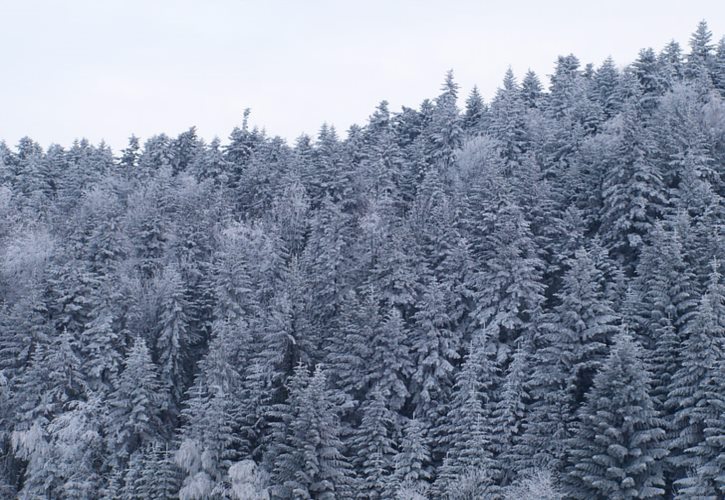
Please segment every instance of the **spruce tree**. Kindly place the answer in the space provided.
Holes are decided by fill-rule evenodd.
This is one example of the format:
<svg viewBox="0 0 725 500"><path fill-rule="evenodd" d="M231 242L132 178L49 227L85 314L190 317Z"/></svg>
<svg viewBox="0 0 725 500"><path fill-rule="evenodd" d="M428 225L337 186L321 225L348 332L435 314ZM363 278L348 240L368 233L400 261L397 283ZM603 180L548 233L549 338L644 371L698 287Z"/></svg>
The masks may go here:
<svg viewBox="0 0 725 500"><path fill-rule="evenodd" d="M375 388L367 401L363 403L361 423L354 433L351 446L355 451L356 455L352 462L359 476L356 482L357 495L362 498L371 499L382 499L390 497L390 485L393 469L394 443L391 435L394 415L386 406L383 394Z"/></svg>
<svg viewBox="0 0 725 500"><path fill-rule="evenodd" d="M274 467L273 478L277 495L283 498L308 498L331 499L339 497L351 497L351 470L348 460L342 453L341 429L332 392L328 389L324 372L318 366L313 375L309 376L308 368L301 364L297 366L289 385L290 394L287 402L281 406L279 414L282 419L275 434L275 441L270 451Z"/></svg>
<svg viewBox="0 0 725 500"><path fill-rule="evenodd" d="M681 495L702 495L706 497L716 497L724 491L725 485L721 473L713 473L713 468L723 451L718 438L712 435L721 425L723 405L722 397L725 392L723 373L723 340L725 329L725 287L715 261L707 289L701 299L692 322L688 326L681 354L681 366L672 378L668 403L675 412L673 422L675 435L670 444L672 451L672 462L682 477L675 482Z"/></svg>
<svg viewBox="0 0 725 500"><path fill-rule="evenodd" d="M486 106L480 93L477 86L474 86L466 100L462 126L465 131L469 134L479 133L483 127L484 123L483 123L486 112Z"/></svg>
<svg viewBox="0 0 725 500"><path fill-rule="evenodd" d="M577 249L574 257L567 262L569 267L562 279L561 289L557 294L558 304L551 313L546 315L533 336L532 372L528 381L533 402L526 420L524 433L518 454L524 460L526 469L541 467L557 470L561 468L566 439L569 437L572 417L590 390L595 375L602 365L607 353L607 346L618 329L616 316L602 286L602 272L598 270L590 253L584 249Z"/></svg>
<svg viewBox="0 0 725 500"><path fill-rule="evenodd" d="M493 449L500 464L503 476L501 480L502 487L510 484L516 473L523 468L524 459L519 456L521 436L529 399L526 372L529 361L528 347L524 342L520 342L512 357L501 385L501 389L491 415Z"/></svg>
<svg viewBox="0 0 725 500"><path fill-rule="evenodd" d="M633 262L644 241L655 222L662 214L665 201L664 188L660 173L649 158L651 143L647 133L641 125L641 118L631 103L626 105L621 116L621 125L614 139L614 146L615 153L603 186L603 202L600 231L603 241L613 255L627 262Z"/></svg>
<svg viewBox="0 0 725 500"><path fill-rule="evenodd" d="M414 417L433 419L447 398L453 381L453 362L459 357L457 337L452 330L441 286L434 278L429 284L418 305L418 312L414 315L415 329L410 341L415 365L411 380L411 391L415 408Z"/></svg>
<svg viewBox="0 0 725 500"><path fill-rule="evenodd" d="M528 70L523 79L521 85L521 97L528 108L539 108L543 103L543 91L541 83L538 76L532 70Z"/></svg>
<svg viewBox="0 0 725 500"><path fill-rule="evenodd" d="M494 493L502 471L494 456L493 432L491 416L499 374L498 369L490 351L491 345L490 332L479 332L473 339L467 356L461 369L457 375L453 396L442 428L437 429L436 435L445 454L434 485L437 496L455 498L453 491L456 483L475 477L475 488L479 494Z"/></svg>
<svg viewBox="0 0 725 500"><path fill-rule="evenodd" d="M420 420L410 419L405 424L402 438L394 458L394 471L391 486L391 491L396 492L403 490L412 490L427 489L427 482L431 477L431 457L428 442L427 431Z"/></svg>
<svg viewBox="0 0 725 500"><path fill-rule="evenodd" d="M114 455L113 463L125 463L126 459L137 450L160 439L163 434L163 429L160 418L161 410L161 385L158 379L157 371L145 342L142 338L137 337L126 357L123 370L114 384L115 388L109 397L109 405L107 419L108 444Z"/></svg>
<svg viewBox="0 0 725 500"><path fill-rule="evenodd" d="M176 269L170 268L164 272L163 276L159 283L158 323L155 344L156 359L159 367L161 381L167 388L169 396L167 406L168 410L167 417L175 418L186 386L188 374L186 361L192 339L188 332L187 303L184 291L184 284L180 275Z"/></svg>
<svg viewBox="0 0 725 500"><path fill-rule="evenodd" d="M575 498L653 498L663 495L662 460L668 453L663 441L665 435L662 424L650 394L650 375L642 359L642 349L626 334L618 334L602 369L595 377L592 390L578 414L573 437L569 444L569 466L565 480L569 494Z"/></svg>
<svg viewBox="0 0 725 500"><path fill-rule="evenodd" d="M685 75L691 79L705 79L709 80L710 76L709 72L711 68L713 55L712 34L705 20L701 20L690 38L690 52L687 56L687 62L685 71Z"/></svg>

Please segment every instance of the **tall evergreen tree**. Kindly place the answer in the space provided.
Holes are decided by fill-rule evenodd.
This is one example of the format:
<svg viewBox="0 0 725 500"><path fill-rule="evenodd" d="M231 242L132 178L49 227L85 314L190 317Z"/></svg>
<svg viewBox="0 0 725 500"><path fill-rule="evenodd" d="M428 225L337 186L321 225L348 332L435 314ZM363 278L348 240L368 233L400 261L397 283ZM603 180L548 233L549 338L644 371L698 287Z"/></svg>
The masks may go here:
<svg viewBox="0 0 725 500"><path fill-rule="evenodd" d="M648 156L651 143L634 108L629 104L625 108L621 116L622 121L614 140L615 155L609 163L609 172L605 179L603 189L603 207L601 217L601 232L603 240L614 255L631 262L635 259L639 250L657 218L661 216L665 199L661 176Z"/></svg>
<svg viewBox="0 0 725 500"><path fill-rule="evenodd" d="M383 394L379 390L374 390L367 401L363 403L361 424L356 430L352 439L352 447L356 452L356 456L352 461L359 476L356 489L359 497L369 499L378 499L389 498L393 468L394 444L391 434L393 423L393 414L386 406Z"/></svg>
<svg viewBox="0 0 725 500"><path fill-rule="evenodd" d="M642 350L627 334L620 334L616 338L610 354L601 370L595 377L592 391L579 412L574 436L571 441L569 450L570 464L566 479L570 494L575 498L648 498L659 497L664 493L661 469L662 460L668 453L662 442L665 433L649 392L650 388L650 375L642 360Z"/></svg>
<svg viewBox="0 0 725 500"><path fill-rule="evenodd" d="M163 434L163 428L160 417L161 409L161 400L160 395L161 385L158 379L158 375L145 342L141 337L135 339L134 343L126 357L123 370L115 383L115 389L109 397L109 405L106 425L108 436L109 448L114 450L114 462L122 463L137 450L160 439Z"/></svg>
<svg viewBox="0 0 725 500"><path fill-rule="evenodd" d="M722 441L712 435L719 427L722 420L724 386L723 373L723 341L725 330L725 287L715 261L707 289L701 299L692 322L688 325L687 336L681 349L681 366L672 378L669 394L669 404L675 412L673 425L676 435L670 444L672 451L671 461L685 477L678 480L681 495L690 496L716 497L725 491L722 472L715 472L718 462L722 462Z"/></svg>
<svg viewBox="0 0 725 500"><path fill-rule="evenodd" d="M496 363L491 354L490 333L481 332L474 337L463 365L457 376L453 396L442 428L437 431L438 438L442 443L445 454L435 482L435 491L438 496L456 498L453 492L455 484L469 477L476 477L475 488L479 495L496 493L496 486L502 472L499 464L495 461L491 416L499 375Z"/></svg>
<svg viewBox="0 0 725 500"><path fill-rule="evenodd" d="M466 100L462 126L464 130L471 134L479 133L484 125L484 121L487 109L482 97L477 86L474 86Z"/></svg>
<svg viewBox="0 0 725 500"><path fill-rule="evenodd" d="M313 375L309 376L308 368L299 364L289 384L290 393L289 400L281 409L282 425L272 449L274 469L273 477L277 490L275 494L283 498L308 498L331 499L339 497L350 498L352 477L349 462L342 452L341 430L333 395L327 387L324 373L318 366Z"/></svg>
<svg viewBox="0 0 725 500"><path fill-rule="evenodd" d="M391 486L391 490L398 493L402 490L412 490L427 489L427 481L431 478L430 465L431 459L426 430L420 420L410 419L405 425L402 439L394 458L394 471Z"/></svg>

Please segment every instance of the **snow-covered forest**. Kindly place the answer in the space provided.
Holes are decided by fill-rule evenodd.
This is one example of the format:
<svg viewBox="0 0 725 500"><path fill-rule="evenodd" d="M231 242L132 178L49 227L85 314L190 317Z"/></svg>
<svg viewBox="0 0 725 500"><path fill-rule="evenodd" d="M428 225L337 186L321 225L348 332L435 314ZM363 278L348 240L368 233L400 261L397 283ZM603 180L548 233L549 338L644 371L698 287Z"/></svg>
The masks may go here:
<svg viewBox="0 0 725 500"><path fill-rule="evenodd" d="M724 498L725 482L725 37L718 43L702 21L685 47L673 42L658 51L644 48L635 61L583 63L574 55L559 56L549 78L507 71L496 95L486 102L475 88L463 95L450 72L436 97L396 112L383 100L365 123L341 133L323 124L316 137L301 136L293 145L251 125L255 116L245 112L227 140L201 141L194 127L174 138L161 134L141 143L133 136L121 152L85 141L45 149L28 137L13 145L0 144L0 497L28 499L525 499Z"/></svg>

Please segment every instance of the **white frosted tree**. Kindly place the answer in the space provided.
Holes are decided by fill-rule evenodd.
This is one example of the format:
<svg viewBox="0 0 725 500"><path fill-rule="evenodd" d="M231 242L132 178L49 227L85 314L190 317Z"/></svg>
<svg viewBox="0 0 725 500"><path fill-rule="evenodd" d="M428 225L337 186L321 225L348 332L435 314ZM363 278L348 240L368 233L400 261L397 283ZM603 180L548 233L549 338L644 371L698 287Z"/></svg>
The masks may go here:
<svg viewBox="0 0 725 500"><path fill-rule="evenodd" d="M106 423L108 445L112 453L112 463L122 464L137 450L160 439L164 433L161 421L162 401L161 388L156 367L152 361L150 353L143 338L137 336L126 357L123 370L114 383L115 389L109 396Z"/></svg>
<svg viewBox="0 0 725 500"><path fill-rule="evenodd" d="M663 460L668 452L664 443L665 433L650 392L650 375L644 363L642 349L626 334L618 334L615 339L611 351L602 368L595 376L592 389L578 413L573 436L569 444L569 466L565 479L568 493L575 498L657 498L664 494L662 471Z"/></svg>
<svg viewBox="0 0 725 500"><path fill-rule="evenodd" d="M310 377L307 367L301 364L296 369L289 386L290 393L287 401L280 409L281 422L270 449L274 468L272 476L274 495L284 497L331 499L339 497L351 497L352 471L348 460L342 453L341 429L332 391L328 389L325 374L319 366Z"/></svg>

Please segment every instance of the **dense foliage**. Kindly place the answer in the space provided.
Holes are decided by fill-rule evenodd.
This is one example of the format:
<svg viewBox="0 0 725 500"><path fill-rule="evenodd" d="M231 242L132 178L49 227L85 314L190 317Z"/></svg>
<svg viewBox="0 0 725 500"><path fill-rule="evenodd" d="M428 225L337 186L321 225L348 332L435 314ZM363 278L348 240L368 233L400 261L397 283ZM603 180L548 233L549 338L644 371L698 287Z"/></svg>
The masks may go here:
<svg viewBox="0 0 725 500"><path fill-rule="evenodd" d="M723 498L725 494L725 197L725 38L717 46L703 21L684 50L673 41L660 52L642 49L637 60L621 70L610 60L584 67L574 55L559 57L547 91L532 71L519 82L510 70L490 104L474 89L465 100L450 73L437 97L396 113L382 101L364 126L352 126L343 140L326 124L316 138L300 137L293 146L248 125L248 113L226 143L201 141L193 128L175 138L158 134L142 146L134 136L116 156L107 146L78 141L67 149L54 144L46 150L27 137L14 148L0 146L0 498L402 498Z"/></svg>

